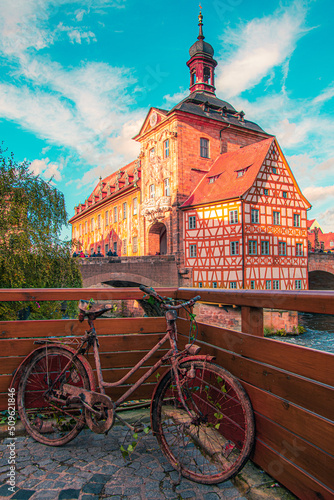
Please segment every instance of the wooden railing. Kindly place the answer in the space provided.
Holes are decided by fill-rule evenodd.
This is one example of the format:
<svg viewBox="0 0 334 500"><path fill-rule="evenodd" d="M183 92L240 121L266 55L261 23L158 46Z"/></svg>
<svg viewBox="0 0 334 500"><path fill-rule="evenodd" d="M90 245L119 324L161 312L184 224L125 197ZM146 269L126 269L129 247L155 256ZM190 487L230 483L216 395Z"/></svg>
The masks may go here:
<svg viewBox="0 0 334 500"><path fill-rule="evenodd" d="M334 355L277 341L263 337L263 308L272 308L334 314L334 292L284 292L211 290L197 289L158 289L160 294L186 299L198 294L207 302L240 305L242 310L242 333L199 323L197 343L202 346L202 352L216 355L216 363L226 368L238 377L251 399L256 418L256 442L252 460L301 499L334 499ZM160 338L165 329L165 318L123 318L96 320L100 340L105 380L115 380L139 359L146 350ZM6 408L7 390L13 371L34 347L34 339L46 337L68 337L73 340L84 333L85 325L75 320L53 320L49 321L20 321L0 323L0 409ZM136 289L96 289L26 290L0 290L0 300L72 300L93 298L102 300L141 299L143 294ZM180 345L187 341L190 323L183 318L178 321ZM156 380L154 376L133 396L140 398L150 396Z"/></svg>

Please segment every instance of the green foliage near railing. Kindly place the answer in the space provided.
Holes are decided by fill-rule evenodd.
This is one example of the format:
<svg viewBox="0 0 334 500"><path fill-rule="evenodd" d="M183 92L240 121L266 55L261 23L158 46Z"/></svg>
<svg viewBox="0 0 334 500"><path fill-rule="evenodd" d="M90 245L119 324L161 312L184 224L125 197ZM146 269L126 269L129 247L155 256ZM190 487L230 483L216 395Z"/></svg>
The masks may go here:
<svg viewBox="0 0 334 500"><path fill-rule="evenodd" d="M28 162L19 163L0 146L0 288L49 288L82 287L82 279L77 263L71 256L71 242L63 242L60 238L60 233L63 226L67 224L67 216L63 194L54 186L52 180L46 182L38 176L34 175ZM7 302L0 304L0 320L6 320L27 319L28 314L30 319L61 318L65 312L61 302L20 302ZM67 315L74 314L74 304L68 304Z"/></svg>

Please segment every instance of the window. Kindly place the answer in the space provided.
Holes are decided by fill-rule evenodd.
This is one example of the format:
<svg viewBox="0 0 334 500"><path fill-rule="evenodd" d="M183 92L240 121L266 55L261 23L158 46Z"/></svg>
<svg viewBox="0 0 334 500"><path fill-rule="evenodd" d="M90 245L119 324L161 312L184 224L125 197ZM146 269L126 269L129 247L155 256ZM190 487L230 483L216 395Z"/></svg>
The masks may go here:
<svg viewBox="0 0 334 500"><path fill-rule="evenodd" d="M79 236L83 235L82 234L82 227L80 223L79 228Z"/></svg>
<svg viewBox="0 0 334 500"><path fill-rule="evenodd" d="M191 73L191 85L194 85L196 82L196 72L194 69Z"/></svg>
<svg viewBox="0 0 334 500"><path fill-rule="evenodd" d="M250 288L253 289L255 289L255 281L253 280L251 280L250 284Z"/></svg>
<svg viewBox="0 0 334 500"><path fill-rule="evenodd" d="M170 180L171 179L168 178L164 179L164 196L170 196Z"/></svg>
<svg viewBox="0 0 334 500"><path fill-rule="evenodd" d="M117 222L117 207L114 207L114 222Z"/></svg>
<svg viewBox="0 0 334 500"><path fill-rule="evenodd" d="M301 243L297 243L296 246L296 256L303 256L303 244Z"/></svg>
<svg viewBox="0 0 334 500"><path fill-rule="evenodd" d="M101 253L101 248L99 245L97 248L97 253Z"/></svg>
<svg viewBox="0 0 334 500"><path fill-rule="evenodd" d="M286 254L286 242L279 242L279 255L281 256L285 256Z"/></svg>
<svg viewBox="0 0 334 500"><path fill-rule="evenodd" d="M127 204L125 201L123 204L123 219L126 219L127 217Z"/></svg>
<svg viewBox="0 0 334 500"><path fill-rule="evenodd" d="M217 288L217 282L213 282L212 285L213 288Z"/></svg>
<svg viewBox="0 0 334 500"><path fill-rule="evenodd" d="M257 209L251 209L251 222L256 224L259 223L259 210Z"/></svg>
<svg viewBox="0 0 334 500"><path fill-rule="evenodd" d="M101 226L101 216L99 213L98 218L98 227L100 230Z"/></svg>
<svg viewBox="0 0 334 500"><path fill-rule="evenodd" d="M249 250L249 255L257 255L257 241L255 240L249 240L248 244Z"/></svg>
<svg viewBox="0 0 334 500"><path fill-rule="evenodd" d="M294 227L300 227L300 214L294 214Z"/></svg>
<svg viewBox="0 0 334 500"><path fill-rule="evenodd" d="M242 177L245 173L247 170L248 169L241 169L243 170L238 170L237 173L237 177Z"/></svg>
<svg viewBox="0 0 334 500"><path fill-rule="evenodd" d="M209 140L204 138L201 138L200 141L200 156L204 158L209 158Z"/></svg>
<svg viewBox="0 0 334 500"><path fill-rule="evenodd" d="M302 287L301 280L295 280L295 287L296 291L297 289L301 289Z"/></svg>
<svg viewBox="0 0 334 500"><path fill-rule="evenodd" d="M114 254L115 252L117 256L117 242L113 242L113 248Z"/></svg>
<svg viewBox="0 0 334 500"><path fill-rule="evenodd" d="M133 242L133 253L136 253L138 250L138 239L137 237L133 237L132 244Z"/></svg>
<svg viewBox="0 0 334 500"><path fill-rule="evenodd" d="M152 183L149 187L149 197L152 199L156 198L155 197L155 185L153 184Z"/></svg>
<svg viewBox="0 0 334 500"><path fill-rule="evenodd" d="M91 218L91 231L94 231L94 218Z"/></svg>
<svg viewBox="0 0 334 500"><path fill-rule="evenodd" d="M189 220L188 218L189 224L189 229L195 229L196 227L196 216L189 216Z"/></svg>
<svg viewBox="0 0 334 500"><path fill-rule="evenodd" d="M108 226L109 224L109 213L107 210L105 213L105 226Z"/></svg>
<svg viewBox="0 0 334 500"><path fill-rule="evenodd" d="M155 154L155 148L153 148L155 147L151 148L149 154L151 159L152 158L153 158Z"/></svg>
<svg viewBox="0 0 334 500"><path fill-rule="evenodd" d="M239 241L234 241L230 242L230 251L231 255L239 255Z"/></svg>
<svg viewBox="0 0 334 500"><path fill-rule="evenodd" d="M272 172L273 174L277 174L277 168L276 167L272 167Z"/></svg>
<svg viewBox="0 0 334 500"><path fill-rule="evenodd" d="M237 284L234 280L233 282L230 282L230 289L236 289L237 288Z"/></svg>
<svg viewBox="0 0 334 500"><path fill-rule="evenodd" d="M279 288L279 280L273 280L273 289L275 290L279 290L280 286Z"/></svg>
<svg viewBox="0 0 334 500"><path fill-rule="evenodd" d="M200 289L201 288L203 287L202 282L199 282L198 284Z"/></svg>
<svg viewBox="0 0 334 500"><path fill-rule="evenodd" d="M109 250L109 246L107 243L105 246L105 255L106 257Z"/></svg>
<svg viewBox="0 0 334 500"><path fill-rule="evenodd" d="M210 72L210 68L208 67L204 67L204 71L203 73L204 79L204 83L209 83L211 74Z"/></svg>
<svg viewBox="0 0 334 500"><path fill-rule="evenodd" d="M123 239L123 255L126 255L127 253L127 239Z"/></svg>
<svg viewBox="0 0 334 500"><path fill-rule="evenodd" d="M164 157L166 158L170 156L169 147L169 140L168 138L165 142L164 140Z"/></svg>
<svg viewBox="0 0 334 500"><path fill-rule="evenodd" d="M135 198L133 200L133 215L137 215L138 207L138 200L139 199Z"/></svg>
<svg viewBox="0 0 334 500"><path fill-rule="evenodd" d="M234 224L238 223L238 210L232 210L230 211L229 212L229 222L230 224Z"/></svg>
<svg viewBox="0 0 334 500"><path fill-rule="evenodd" d="M190 244L189 250L190 254L189 252L190 257L196 257L197 255L197 245L195 244L191 245Z"/></svg>
<svg viewBox="0 0 334 500"><path fill-rule="evenodd" d="M287 191L283 191L282 194L283 198L287 198Z"/></svg>
<svg viewBox="0 0 334 500"><path fill-rule="evenodd" d="M271 280L266 280L266 289L269 290L271 289Z"/></svg>
<svg viewBox="0 0 334 500"><path fill-rule="evenodd" d="M269 195L269 190L266 188L264 188L264 195L267 196Z"/></svg>
<svg viewBox="0 0 334 500"><path fill-rule="evenodd" d="M73 237L75 240L76 236L76 227L73 227Z"/></svg>
<svg viewBox="0 0 334 500"><path fill-rule="evenodd" d="M92 246L90 253L91 257L92 256L94 252L94 248Z"/></svg>
<svg viewBox="0 0 334 500"><path fill-rule="evenodd" d="M273 212L273 225L280 225L280 212L274 211Z"/></svg>
<svg viewBox="0 0 334 500"><path fill-rule="evenodd" d="M269 255L270 246L269 245L269 241L262 241L261 244L261 255Z"/></svg>
<svg viewBox="0 0 334 500"><path fill-rule="evenodd" d="M89 233L88 232L88 223L89 222L85 221L85 234Z"/></svg>

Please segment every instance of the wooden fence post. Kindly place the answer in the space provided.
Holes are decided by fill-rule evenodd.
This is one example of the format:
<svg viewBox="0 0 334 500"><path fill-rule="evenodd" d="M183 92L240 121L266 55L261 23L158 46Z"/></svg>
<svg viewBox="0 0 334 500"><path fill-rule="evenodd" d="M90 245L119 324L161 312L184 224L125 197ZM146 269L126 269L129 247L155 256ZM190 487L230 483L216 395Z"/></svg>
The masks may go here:
<svg viewBox="0 0 334 500"><path fill-rule="evenodd" d="M244 333L248 333L257 336L264 337L263 318L263 309L261 308L245 306L242 306L241 311L241 331Z"/></svg>

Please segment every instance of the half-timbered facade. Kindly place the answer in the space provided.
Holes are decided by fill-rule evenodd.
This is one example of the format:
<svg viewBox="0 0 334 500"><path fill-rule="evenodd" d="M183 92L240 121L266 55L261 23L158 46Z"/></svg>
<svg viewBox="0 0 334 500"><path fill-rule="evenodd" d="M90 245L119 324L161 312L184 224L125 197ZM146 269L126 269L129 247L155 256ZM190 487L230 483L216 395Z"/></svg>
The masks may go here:
<svg viewBox="0 0 334 500"><path fill-rule="evenodd" d="M192 285L206 287L307 289L307 244L306 211L310 206L301 193L276 140L255 123L245 119L243 111L238 112L231 104L216 97L214 70L217 64L212 46L203 40L202 18L200 13L198 39L189 49L190 94L170 110L151 108L135 140L142 146L138 159L105 179L100 181L86 202L76 207L76 214L71 220L74 238L86 253L117 249L118 255L143 255L174 254L180 273L180 284L190 285L189 280L183 282L181 275L192 275ZM123 203L129 207L136 203L136 214L128 209L129 216L124 221ZM94 217L94 230L83 234L83 228ZM116 223L114 214L116 209L118 216Z"/></svg>
<svg viewBox="0 0 334 500"><path fill-rule="evenodd" d="M184 214L185 267L192 269L194 286L219 288L294 289L307 289L307 210L310 206L302 194L284 157L276 140L271 138L220 156L182 207Z"/></svg>

